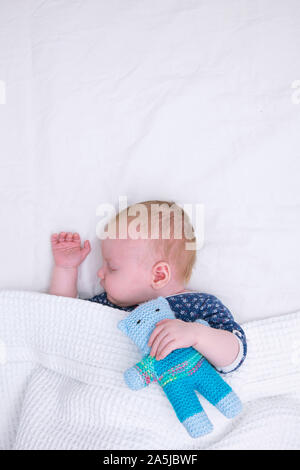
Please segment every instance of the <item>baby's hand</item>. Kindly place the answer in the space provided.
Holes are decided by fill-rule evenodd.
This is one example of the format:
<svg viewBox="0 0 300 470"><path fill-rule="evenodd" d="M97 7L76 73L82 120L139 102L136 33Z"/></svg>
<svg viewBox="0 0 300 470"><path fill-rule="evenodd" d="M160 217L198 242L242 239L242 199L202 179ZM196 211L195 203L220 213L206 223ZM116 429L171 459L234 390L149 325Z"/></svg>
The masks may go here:
<svg viewBox="0 0 300 470"><path fill-rule="evenodd" d="M79 266L84 260L91 250L90 243L87 239L84 243L84 247L81 249L81 242L80 237L78 233L74 233L74 235L71 233L61 232L59 235L55 233L51 235L51 241L52 251L54 258L56 266L65 267L67 268Z"/></svg>
<svg viewBox="0 0 300 470"><path fill-rule="evenodd" d="M198 326L190 322L186 322L179 319L164 319L157 323L149 339L148 344L151 348L152 345L150 355L159 360L163 359L174 350L180 348L184 348L196 345L198 338L197 334L198 332Z"/></svg>

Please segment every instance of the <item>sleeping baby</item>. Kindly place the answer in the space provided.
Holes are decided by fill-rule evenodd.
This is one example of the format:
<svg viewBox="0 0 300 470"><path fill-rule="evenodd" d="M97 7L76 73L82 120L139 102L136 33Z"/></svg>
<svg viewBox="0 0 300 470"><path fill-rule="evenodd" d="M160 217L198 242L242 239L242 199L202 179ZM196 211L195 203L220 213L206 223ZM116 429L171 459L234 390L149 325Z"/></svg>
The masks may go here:
<svg viewBox="0 0 300 470"><path fill-rule="evenodd" d="M99 303L126 311L131 311L142 303L161 296L166 298L176 318L163 320L157 323L149 339L150 355L159 360L163 359L175 349L193 347L197 350L220 372L225 374L236 370L244 361L247 351L246 337L242 328L237 324L228 308L214 295L190 290L187 286L196 260L196 249L187 249L187 243L195 242L194 230L186 213L175 202L157 201L146 201L126 208L114 217L109 223L109 228L114 227L115 231L108 231L105 239L101 240L102 264L97 274L104 292L86 300ZM90 241L85 241L82 248L79 233L62 232L51 236L51 244L55 263L51 279L50 294L78 298L77 289L78 268L91 251ZM163 226L167 217L169 221L169 232L166 238ZM159 207L158 218L154 219L152 211L153 206ZM209 326L196 322L195 319L205 319ZM178 236L178 219L181 224L180 238ZM185 229L189 229L193 236L188 238ZM124 237L124 221L126 220ZM144 210L140 211L141 203Z"/></svg>

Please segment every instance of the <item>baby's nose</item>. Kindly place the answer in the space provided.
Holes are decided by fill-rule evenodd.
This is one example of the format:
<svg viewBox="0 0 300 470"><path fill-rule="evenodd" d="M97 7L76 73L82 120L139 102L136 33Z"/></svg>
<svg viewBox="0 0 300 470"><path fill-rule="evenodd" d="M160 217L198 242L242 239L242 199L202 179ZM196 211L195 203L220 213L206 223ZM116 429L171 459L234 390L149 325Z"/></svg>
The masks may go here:
<svg viewBox="0 0 300 470"><path fill-rule="evenodd" d="M100 268L97 274L100 279L104 279L104 272L102 268Z"/></svg>

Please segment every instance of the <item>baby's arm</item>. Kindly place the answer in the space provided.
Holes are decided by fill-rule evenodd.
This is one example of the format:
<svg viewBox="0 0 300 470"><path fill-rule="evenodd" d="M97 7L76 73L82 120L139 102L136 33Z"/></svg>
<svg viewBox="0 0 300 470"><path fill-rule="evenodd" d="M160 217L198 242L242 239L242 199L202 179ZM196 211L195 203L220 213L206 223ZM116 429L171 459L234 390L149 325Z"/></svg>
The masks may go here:
<svg viewBox="0 0 300 470"><path fill-rule="evenodd" d="M208 323L209 327L193 323L198 330L196 344L195 348L200 352L222 373L228 373L240 367L246 356L247 352L247 345L245 333L239 324L235 322L234 318L228 308L216 297L208 294L206 299L200 308L202 315Z"/></svg>
<svg viewBox="0 0 300 470"><path fill-rule="evenodd" d="M78 268L74 267L66 268L55 265L53 269L50 288L49 290L49 294L68 297L72 297L77 298L77 288Z"/></svg>
<svg viewBox="0 0 300 470"><path fill-rule="evenodd" d="M243 347L241 341L231 332L221 329L217 329L201 324L197 320L193 322L188 322L177 319L166 319L157 323L157 325L149 340L148 344L151 348L150 355L159 360L163 359L174 350L180 348L193 347L198 351L213 365L217 368L222 370L228 366L233 366L243 352Z"/></svg>
<svg viewBox="0 0 300 470"><path fill-rule="evenodd" d="M196 335L197 340L194 346L211 364L218 368L222 368L234 363L238 356L240 351L240 344L236 335L226 330L213 328L194 322L191 327L198 329Z"/></svg>
<svg viewBox="0 0 300 470"><path fill-rule="evenodd" d="M156 327L149 338L150 354L158 360L163 359L175 349L188 347L192 346L202 354L214 366L222 373L228 373L239 367L245 359L247 351L247 347L245 334L241 327L235 322L233 317L229 310L214 296L206 294L199 294L199 297L206 295L206 300L199 306L197 296L195 293L195 306L198 307L198 311L201 318L194 320L194 316L184 320L178 319L165 319L157 323ZM195 307L192 307L192 313L195 313Z"/></svg>
<svg viewBox="0 0 300 470"><path fill-rule="evenodd" d="M91 250L89 240L85 241L83 249L81 245L80 237L78 233L73 234L69 232L62 232L58 235L52 233L51 240L52 251L55 264L53 269L49 294L68 297L77 297L77 289L78 267L84 260Z"/></svg>

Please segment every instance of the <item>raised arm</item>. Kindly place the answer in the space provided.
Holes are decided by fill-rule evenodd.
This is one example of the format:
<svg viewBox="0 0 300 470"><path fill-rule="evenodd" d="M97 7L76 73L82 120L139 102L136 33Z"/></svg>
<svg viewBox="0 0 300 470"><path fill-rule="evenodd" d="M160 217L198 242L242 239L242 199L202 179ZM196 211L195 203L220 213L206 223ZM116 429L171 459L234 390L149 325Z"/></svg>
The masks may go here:
<svg viewBox="0 0 300 470"><path fill-rule="evenodd" d="M68 297L77 297L77 290L78 268L87 256L91 250L90 243L87 239L85 242L83 248L81 248L81 241L78 233L62 232L59 235L55 233L51 235L51 244L54 261L54 266L51 279L49 294Z"/></svg>

